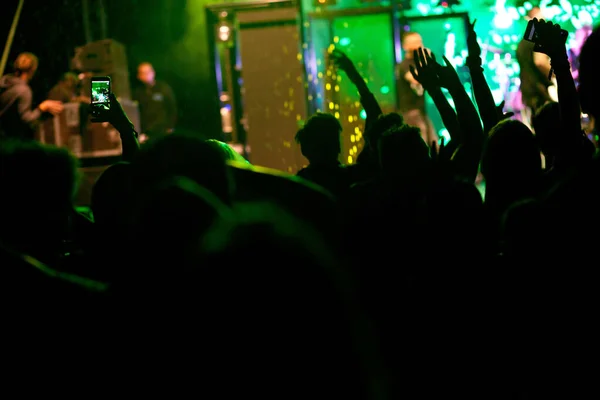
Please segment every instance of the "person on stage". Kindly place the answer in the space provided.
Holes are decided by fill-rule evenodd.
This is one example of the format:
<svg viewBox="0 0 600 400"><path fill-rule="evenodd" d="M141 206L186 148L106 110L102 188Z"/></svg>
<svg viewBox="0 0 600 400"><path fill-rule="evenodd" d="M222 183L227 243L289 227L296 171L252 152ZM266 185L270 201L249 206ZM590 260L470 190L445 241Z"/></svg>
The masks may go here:
<svg viewBox="0 0 600 400"><path fill-rule="evenodd" d="M31 53L20 53L14 63L14 73L3 76L0 80L0 136L29 140L33 140L38 122L44 113L56 115L63 111L62 101L46 100L39 104L36 108L32 108L33 94L29 84L36 72L39 64L37 57Z"/></svg>
<svg viewBox="0 0 600 400"><path fill-rule="evenodd" d="M410 71L410 66L414 66L413 52L424 46L422 36L415 32L407 32L402 39L402 45L404 53L404 58L402 62L396 66L397 96L398 94L398 111L402 116L406 124L417 127L421 130L421 134L426 143L430 144L438 139L432 123L427 114L425 105L424 88L413 77Z"/></svg>
<svg viewBox="0 0 600 400"><path fill-rule="evenodd" d="M140 110L141 126L143 135L140 135L140 141L144 141L150 138L160 137L173 132L177 121L177 109L176 100L173 91L169 85L164 82L156 80L156 73L151 63L144 62L138 65L137 77L140 83L134 92L134 100L138 101Z"/></svg>

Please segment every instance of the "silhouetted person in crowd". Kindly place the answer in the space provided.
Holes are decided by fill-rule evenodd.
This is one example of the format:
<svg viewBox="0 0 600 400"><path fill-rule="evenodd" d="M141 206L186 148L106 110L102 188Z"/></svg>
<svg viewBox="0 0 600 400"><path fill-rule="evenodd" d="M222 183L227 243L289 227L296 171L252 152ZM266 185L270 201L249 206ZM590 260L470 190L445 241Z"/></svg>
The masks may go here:
<svg viewBox="0 0 600 400"><path fill-rule="evenodd" d="M170 86L166 83L156 79L156 75L153 65L147 62L144 62L138 65L137 77L140 84L134 91L134 99L138 101L140 110L141 124L141 128L145 137L141 139L142 143L146 138L157 138L173 132L177 122L177 105L174 93Z"/></svg>
<svg viewBox="0 0 600 400"><path fill-rule="evenodd" d="M542 188L542 164L539 146L530 129L524 124L515 120L506 120L499 123L490 131L488 140L482 156L481 171L486 180L485 202L487 212L489 216L489 225L492 230L490 241L495 243L498 239L500 219L510 206L515 202L538 196Z"/></svg>
<svg viewBox="0 0 600 400"><path fill-rule="evenodd" d="M597 152L594 156L584 160L578 169L572 173L569 179L563 179L551 193L548 200L551 207L549 214L553 217L559 214L560 218L554 218L557 224L553 250L560 250L562 256L567 256L580 263L587 263L591 257L597 257L598 234L597 229L599 221L595 205L599 203L598 183L600 178L600 158ZM600 66L597 56L600 51L600 29L596 28L584 45L580 53L579 86L579 96L583 112L588 113L596 125L594 135L598 132L597 124L600 119L600 102L597 97L600 92L600 77L598 73Z"/></svg>
<svg viewBox="0 0 600 400"><path fill-rule="evenodd" d="M206 143L222 153L225 160L242 164L249 164L249 162L240 154L234 150L231 146L226 143L214 139L210 139L206 141Z"/></svg>
<svg viewBox="0 0 600 400"><path fill-rule="evenodd" d="M168 135L142 148L134 163L134 183L132 187L134 194L134 199L142 201L147 200L148 192L154 190L155 186L166 179L176 176L186 177L212 192L225 204L231 204L234 186L222 152L202 139L189 135Z"/></svg>
<svg viewBox="0 0 600 400"><path fill-rule="evenodd" d="M28 142L8 140L0 147L0 182L3 194L0 198L0 210L2 222L0 230L0 239L18 251L34 256L53 267L62 256L63 242L68 231L69 216L73 213L73 200L78 184L77 160L64 149L46 146L32 141Z"/></svg>
<svg viewBox="0 0 600 400"><path fill-rule="evenodd" d="M336 196L343 196L353 182L353 178L349 169L339 161L341 150L341 134L342 128L340 123L332 114L318 113L309 119L302 129L296 133L296 142L300 145L302 154L309 160L309 166L299 171L297 175L321 186L328 190Z"/></svg>
<svg viewBox="0 0 600 400"><path fill-rule="evenodd" d="M14 62L14 73L3 76L0 80L0 136L4 136L23 139L33 139L35 135L36 124L45 112L54 115L59 114L63 109L61 101L48 100L44 101L34 108L32 107L33 99L33 93L28 83L34 76L37 70L39 62L37 57L31 53L21 53Z"/></svg>
<svg viewBox="0 0 600 400"><path fill-rule="evenodd" d="M216 362L231 371L227 379L234 375L239 384L226 386L223 390L234 396L242 390L246 393L260 393L263 398L297 397L342 398L347 399L386 398L387 394L377 350L365 322L363 313L352 293L353 282L327 247L319 233L286 212L269 203L240 204L236 210L237 221L223 221L210 230L202 243L203 265L199 288L207 306L203 314L205 339L210 345L202 362ZM239 361L233 369L223 364L232 354ZM218 299L219 309L210 306L211 299ZM243 333L237 331L236 326L247 326ZM225 377L218 373L213 379L219 381ZM258 365L256 356L262 360Z"/></svg>

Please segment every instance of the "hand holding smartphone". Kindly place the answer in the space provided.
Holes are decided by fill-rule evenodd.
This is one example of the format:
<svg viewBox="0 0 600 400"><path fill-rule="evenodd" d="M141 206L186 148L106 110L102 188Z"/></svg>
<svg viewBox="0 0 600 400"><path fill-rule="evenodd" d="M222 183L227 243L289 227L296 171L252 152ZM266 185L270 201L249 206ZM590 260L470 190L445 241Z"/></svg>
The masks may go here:
<svg viewBox="0 0 600 400"><path fill-rule="evenodd" d="M559 26L548 21L540 20L534 18L529 21L524 36L524 40L534 43L534 51L544 53L550 56L556 51L558 46L565 45L568 37L568 32Z"/></svg>
<svg viewBox="0 0 600 400"><path fill-rule="evenodd" d="M111 80L109 76L104 76L100 77L93 77L91 80L91 113L95 120L100 121L106 121L108 117L108 114L111 108Z"/></svg>

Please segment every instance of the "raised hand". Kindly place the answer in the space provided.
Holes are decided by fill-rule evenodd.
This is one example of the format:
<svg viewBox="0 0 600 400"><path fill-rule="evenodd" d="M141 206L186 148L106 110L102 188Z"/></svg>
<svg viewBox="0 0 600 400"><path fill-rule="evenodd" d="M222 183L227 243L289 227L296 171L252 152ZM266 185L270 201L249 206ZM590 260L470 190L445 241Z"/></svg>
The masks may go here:
<svg viewBox="0 0 600 400"><path fill-rule="evenodd" d="M340 69L346 72L346 73L355 71L355 67L353 63L347 55L343 52L336 49L331 52L330 57L335 66Z"/></svg>
<svg viewBox="0 0 600 400"><path fill-rule="evenodd" d="M551 57L562 56L566 54L566 41L568 36L567 32L561 29L560 25L541 19L540 21L535 18L529 23L533 25L535 30L534 47L534 51L543 53Z"/></svg>
<svg viewBox="0 0 600 400"><path fill-rule="evenodd" d="M448 59L444 55L443 58L445 64L443 67L440 63L436 63L437 67L437 74L439 79L439 83L442 87L447 89L451 89L457 86L457 85L462 86L460 79L456 71Z"/></svg>
<svg viewBox="0 0 600 400"><path fill-rule="evenodd" d="M474 29L477 19L472 20L474 21L468 23L468 30L467 39L468 53L469 57L473 57L477 58L481 57L481 48L477 40L477 35Z"/></svg>
<svg viewBox="0 0 600 400"><path fill-rule="evenodd" d="M498 121L502 121L503 120L508 119L514 116L514 113L512 112L504 113L504 111L505 101L503 101L496 107L496 111L498 116Z"/></svg>
<svg viewBox="0 0 600 400"><path fill-rule="evenodd" d="M414 79L422 85L424 89L429 91L440 86L438 75L438 66L434 56L431 52L427 51L423 48L414 51L415 66L410 65L410 72Z"/></svg>

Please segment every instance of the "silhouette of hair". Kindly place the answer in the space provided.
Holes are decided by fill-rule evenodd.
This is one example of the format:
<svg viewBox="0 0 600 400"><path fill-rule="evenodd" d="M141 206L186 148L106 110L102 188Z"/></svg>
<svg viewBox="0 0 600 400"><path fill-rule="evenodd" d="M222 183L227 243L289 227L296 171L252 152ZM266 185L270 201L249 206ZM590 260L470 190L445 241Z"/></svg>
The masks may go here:
<svg viewBox="0 0 600 400"><path fill-rule="evenodd" d="M560 110L559 104L556 102L549 102L537 110L537 111L532 120L532 123L537 141L543 153L547 156L555 155L556 151L560 145L560 131L561 127Z"/></svg>
<svg viewBox="0 0 600 400"><path fill-rule="evenodd" d="M423 173L425 168L429 165L430 159L430 154L429 147L422 138L419 128L407 125L403 125L394 127L383 134L379 144L379 154L380 164L383 171L397 177L413 177Z"/></svg>
<svg viewBox="0 0 600 400"><path fill-rule="evenodd" d="M174 257L174 248L183 248L199 241L205 231L214 223L216 218L228 216L228 211L224 204L210 191L202 187L190 179L177 176L165 180L156 185L147 197L138 205L134 215L136 233L132 236L139 237L146 245L150 243L161 247L168 254Z"/></svg>
<svg viewBox="0 0 600 400"><path fill-rule="evenodd" d="M0 238L6 238L9 244L29 245L36 246L36 240L48 242L59 241L59 231L66 226L68 216L72 210L72 203L77 187L79 177L76 160L66 149L48 146L32 141L8 141L0 141L0 182L2 189L0 200Z"/></svg>
<svg viewBox="0 0 600 400"><path fill-rule="evenodd" d="M509 182L528 182L539 177L542 171L540 149L530 129L520 121L512 120L505 120L496 125L490 132L482 157L481 170L488 182L496 181Z"/></svg>
<svg viewBox="0 0 600 400"><path fill-rule="evenodd" d="M130 200L133 168L130 163L123 162L119 162L106 169L100 176L92 188L91 203L91 207L96 224L108 227L117 227L127 219L126 211L127 213Z"/></svg>
<svg viewBox="0 0 600 400"><path fill-rule="evenodd" d="M373 148L376 148L379 140L384 133L392 128L397 127L404 125L404 121L402 116L397 113L389 113L380 116L375 120L371 128L365 136L365 139L369 141Z"/></svg>
<svg viewBox="0 0 600 400"><path fill-rule="evenodd" d="M582 48L579 59L580 63L579 72L579 87L580 99L583 110L593 116L596 120L600 120L600 103L597 97L600 90L600 78L597 72L600 66L597 56L600 51L600 27L596 27L593 32L588 38Z"/></svg>
<svg viewBox="0 0 600 400"><path fill-rule="evenodd" d="M249 162L229 145L226 143L219 141L215 139L209 139L205 142L215 149L222 153L223 158L227 161L231 161L238 162L244 164L248 164Z"/></svg>
<svg viewBox="0 0 600 400"><path fill-rule="evenodd" d="M136 196L144 197L146 191L151 190L160 182L175 176L187 177L214 193L224 203L229 203L232 190L232 184L222 151L218 150L201 138L180 134L166 136L148 144L142 148L133 164L135 177L134 181Z"/></svg>
<svg viewBox="0 0 600 400"><path fill-rule="evenodd" d="M296 142L301 145L301 152L311 163L316 162L327 162L333 160L337 160L341 150L340 135L342 128L340 123L332 114L316 113L307 122L303 128L298 131L295 137Z"/></svg>
<svg viewBox="0 0 600 400"><path fill-rule="evenodd" d="M360 312L351 298L352 286L344 273L324 244L319 234L288 213L269 203L249 203L239 207L235 213L237 220L218 223L206 236L202 246L205 257L202 278L202 291L207 297L206 305L217 296L220 308L206 311L207 334L214 338L218 352L213 353L216 358L227 359L222 352L234 354L244 366L239 377L255 391L257 383L266 399L292 387L301 398L317 389L322 397L364 398L369 389L369 371L374 365L361 358L372 351L358 348L370 342L363 337L357 341L359 333L352 327L360 323ZM256 351L260 351L263 362L251 368L244 363L253 359ZM236 332L236 326L247 326L242 335ZM277 377L270 382L262 382L261 376ZM303 376L297 374L306 368L310 368L310 374ZM232 334L239 338L232 342Z"/></svg>
<svg viewBox="0 0 600 400"><path fill-rule="evenodd" d="M36 213L58 209L62 210L71 206L77 188L79 176L77 168L78 162L66 149L48 146L32 141L5 140L0 142L0 157L2 168L0 168L0 181L3 188L3 194L0 199L8 208L1 208L5 211L13 207L30 211L36 209Z"/></svg>
<svg viewBox="0 0 600 400"><path fill-rule="evenodd" d="M36 57L33 53L25 52L18 55L13 65L16 74L19 75L23 73L27 73L32 74L37 70L39 63L37 56Z"/></svg>

